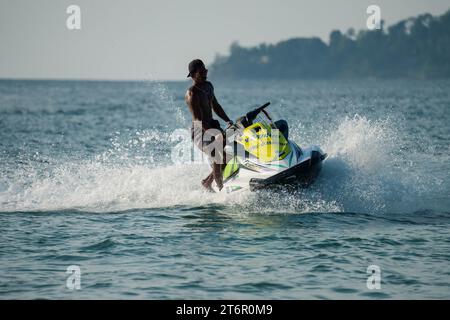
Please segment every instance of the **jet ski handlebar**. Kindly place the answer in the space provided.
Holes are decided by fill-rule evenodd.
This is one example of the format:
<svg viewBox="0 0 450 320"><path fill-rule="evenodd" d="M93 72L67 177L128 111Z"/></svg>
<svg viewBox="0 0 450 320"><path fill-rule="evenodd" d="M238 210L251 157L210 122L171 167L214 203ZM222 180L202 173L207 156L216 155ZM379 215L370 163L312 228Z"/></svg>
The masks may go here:
<svg viewBox="0 0 450 320"><path fill-rule="evenodd" d="M267 113L264 109L271 104L268 102L263 105L249 112L244 116L241 117L236 120L236 123L241 124L243 128L250 126L253 122L260 112L264 112L268 117L270 120L270 118Z"/></svg>
<svg viewBox="0 0 450 320"><path fill-rule="evenodd" d="M263 105L259 107L254 110L247 113L246 115L247 121L251 123L257 116L260 112L264 110L266 107L270 105L270 102L268 102Z"/></svg>
<svg viewBox="0 0 450 320"><path fill-rule="evenodd" d="M238 124L244 128L245 128L251 125L260 112L264 112L269 119L270 119L269 115L267 113L264 109L271 104L270 103L269 101L261 106L247 113L246 115L239 118L236 121L230 128L238 129L238 130L242 129L236 124ZM235 138L235 134L233 134L227 139L231 142Z"/></svg>

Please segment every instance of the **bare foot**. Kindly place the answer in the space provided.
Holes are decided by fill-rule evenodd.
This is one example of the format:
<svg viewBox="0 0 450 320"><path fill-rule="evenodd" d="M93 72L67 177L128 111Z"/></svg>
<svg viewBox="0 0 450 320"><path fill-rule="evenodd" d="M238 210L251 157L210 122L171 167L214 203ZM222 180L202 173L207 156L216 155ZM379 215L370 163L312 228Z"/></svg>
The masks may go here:
<svg viewBox="0 0 450 320"><path fill-rule="evenodd" d="M211 186L212 181L202 181L202 185L203 187L206 191L211 193L215 193L214 189Z"/></svg>

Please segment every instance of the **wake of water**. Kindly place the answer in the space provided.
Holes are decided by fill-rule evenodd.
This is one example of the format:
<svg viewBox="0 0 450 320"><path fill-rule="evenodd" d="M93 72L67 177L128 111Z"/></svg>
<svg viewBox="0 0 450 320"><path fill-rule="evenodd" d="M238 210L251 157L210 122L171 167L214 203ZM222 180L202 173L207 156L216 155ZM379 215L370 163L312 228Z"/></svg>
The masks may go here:
<svg viewBox="0 0 450 320"><path fill-rule="evenodd" d="M311 188L288 193L244 193L237 195L212 195L202 191L199 181L208 174L208 166L204 163L173 164L171 156L172 148L180 142L169 133L156 130L138 131L126 134L117 132L108 151L86 160L71 161L67 159L49 159L38 165L32 161L21 166L11 174L5 174L0 181L0 211L40 211L73 209L91 212L105 212L120 211L137 208L163 208L175 206L199 206L213 204L222 204L238 211L271 213L276 212L296 213L313 212L411 212L422 209L443 210L449 206L444 200L449 184L445 176L429 173L433 163L426 153L411 148L402 142L402 133L397 125L391 119L371 121L361 116L343 119L336 127L328 129L319 141L306 141L302 143L319 143L328 156L319 178ZM292 137L294 141L302 141L302 133L294 127ZM189 148L190 140L185 138L181 143Z"/></svg>

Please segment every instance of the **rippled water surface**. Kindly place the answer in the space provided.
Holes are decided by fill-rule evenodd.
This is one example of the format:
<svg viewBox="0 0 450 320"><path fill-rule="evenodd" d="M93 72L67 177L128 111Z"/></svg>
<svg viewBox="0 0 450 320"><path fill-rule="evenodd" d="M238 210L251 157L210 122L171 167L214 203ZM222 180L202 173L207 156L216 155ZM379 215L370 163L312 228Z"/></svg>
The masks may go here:
<svg viewBox="0 0 450 320"><path fill-rule="evenodd" d="M289 122L292 139L302 146L318 143L329 156L316 183L306 190L219 195L204 194L198 182L209 173L207 163L184 163L174 150L188 150L190 117L183 100L189 82L154 82L4 81L0 82L0 299L20 298L81 299L233 298L294 299L450 298L450 81L248 81L215 83L217 97L231 118L235 118L258 104L271 101L270 110L275 118L284 118ZM69 290L66 286L68 266L79 266L81 273L81 290ZM372 264L381 268L381 290L368 290L367 269Z"/></svg>

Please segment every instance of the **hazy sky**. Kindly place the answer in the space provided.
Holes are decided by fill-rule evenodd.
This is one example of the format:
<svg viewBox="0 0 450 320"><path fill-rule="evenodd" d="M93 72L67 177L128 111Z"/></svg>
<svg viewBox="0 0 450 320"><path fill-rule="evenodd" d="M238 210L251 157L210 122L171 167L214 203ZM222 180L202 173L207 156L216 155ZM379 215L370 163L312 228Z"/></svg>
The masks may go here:
<svg viewBox="0 0 450 320"><path fill-rule="evenodd" d="M450 9L450 0L280 0L83 0L0 0L0 78L61 78L96 79L185 79L187 72L187 63L194 58L202 58L206 64L211 63L217 53L226 54L232 41L237 41L244 46L256 45L263 42L274 43L293 37L305 37L318 36L327 41L331 29L339 29L344 32L351 26L357 30L365 28L367 18L366 9L371 3L381 6L381 15L388 25L408 17L423 13L441 14ZM71 3L81 7L81 30L68 30L66 26L67 8Z"/></svg>

